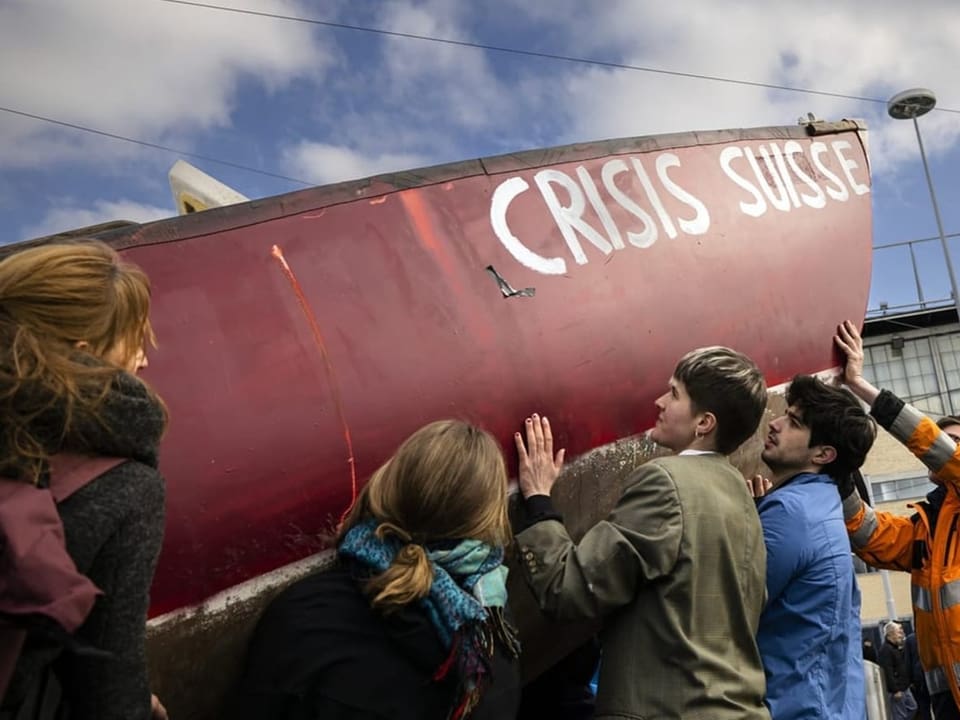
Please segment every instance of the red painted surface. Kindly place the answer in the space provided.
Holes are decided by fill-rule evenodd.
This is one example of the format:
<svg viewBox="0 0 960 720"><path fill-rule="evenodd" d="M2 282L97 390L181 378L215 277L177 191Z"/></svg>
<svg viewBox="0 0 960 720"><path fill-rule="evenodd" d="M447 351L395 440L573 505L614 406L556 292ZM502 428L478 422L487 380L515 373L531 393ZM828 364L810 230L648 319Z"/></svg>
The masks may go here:
<svg viewBox="0 0 960 720"><path fill-rule="evenodd" d="M350 506L357 500L358 487L353 444L350 430L344 411L339 387L324 339L314 312L300 284L278 245L273 245L272 252L289 281L311 330L318 351L322 358L329 388L341 425L350 471L350 499L341 514L341 522L345 518Z"/></svg>
<svg viewBox="0 0 960 720"><path fill-rule="evenodd" d="M455 416L482 423L509 449L513 432L532 410L547 414L569 456L651 426L654 398L661 393L679 356L698 345L728 344L755 357L771 384L833 365L831 334L839 319L864 317L870 274L870 195L849 192L846 201L832 199L822 188L839 188L808 162L800 165L825 194L824 208L802 206L751 217L739 208L755 198L722 171L719 154L727 145L755 149L792 138L809 154L812 142L846 141L854 184L869 185L867 166L856 132L807 139L798 127L609 142L503 158L293 194L144 226L108 238L148 271L154 284L154 321L161 345L145 374L170 405L172 423L163 447L162 468L168 482L167 532L153 593L155 614L198 602L218 591L315 551L353 497L357 477L362 483L408 433L432 419ZM607 255L580 237L587 264L577 264L536 186L535 173L547 165L578 179L578 167L590 175L626 245ZM604 164L617 154L629 165L635 157L647 168L679 235L667 238L637 174L621 173L615 183L659 224L659 238L647 249L626 243L626 231L643 232L641 217L613 200L602 181ZM491 196L501 183L517 176L530 186L510 204L505 216L511 231L533 252L566 261L565 275L543 275L519 263L491 229ZM696 236L679 231L679 219L693 220L696 209L670 194L655 176L655 158L668 149L679 159L667 176L709 209L709 230ZM536 297L504 298L485 267L493 265L514 288L535 287ZM831 152L821 163L850 189L839 158ZM589 202L582 218L601 234L608 230ZM731 165L746 177L751 166L741 157ZM793 175L798 189L816 200L816 193ZM272 252L281 247L285 268Z"/></svg>

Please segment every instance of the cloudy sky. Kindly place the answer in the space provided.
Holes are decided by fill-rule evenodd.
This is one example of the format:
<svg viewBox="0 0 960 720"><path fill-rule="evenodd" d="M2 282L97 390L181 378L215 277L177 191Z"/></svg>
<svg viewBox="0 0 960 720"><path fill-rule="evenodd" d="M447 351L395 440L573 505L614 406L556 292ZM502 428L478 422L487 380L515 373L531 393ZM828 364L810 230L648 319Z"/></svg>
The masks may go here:
<svg viewBox="0 0 960 720"><path fill-rule="evenodd" d="M912 123L888 119L883 101L899 90L923 85L936 90L940 108L920 121L947 234L960 231L960 89L954 77L960 64L960 5L954 0L785 0L779 3L756 0L394 0L224 0L210 4L347 25L601 61L602 65L520 55L155 0L0 0L0 244L113 219L143 221L169 216L175 211L166 174L179 155L43 121L37 116L242 165L260 172L184 157L251 198L388 171L572 142L667 132L791 124L809 111L824 119L863 118L869 123L876 246L938 235ZM907 249L877 250L871 306L912 302L916 294ZM926 298L948 298L949 286L938 241L916 246ZM758 84L820 90L837 96L775 90ZM610 63L671 71L680 75L610 67ZM691 77L704 74L750 85ZM960 253L960 236L950 246Z"/></svg>

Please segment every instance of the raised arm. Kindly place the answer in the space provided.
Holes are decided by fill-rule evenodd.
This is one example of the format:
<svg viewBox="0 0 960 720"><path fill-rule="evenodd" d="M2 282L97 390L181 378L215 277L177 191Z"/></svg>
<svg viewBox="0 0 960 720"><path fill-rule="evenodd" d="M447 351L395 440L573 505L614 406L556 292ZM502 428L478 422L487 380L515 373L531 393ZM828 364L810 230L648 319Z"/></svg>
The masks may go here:
<svg viewBox="0 0 960 720"><path fill-rule="evenodd" d="M881 391L863 377L863 368L864 356L862 339L856 326L851 321L846 320L838 326L838 331L834 338L835 343L845 355L846 359L843 372L843 381L855 395L871 407Z"/></svg>
<svg viewBox="0 0 960 720"><path fill-rule="evenodd" d="M627 482L627 487L611 514L588 531L578 544L574 543L556 514L540 513L541 519L516 536L520 552L520 567L542 610L559 619L598 619L633 600L639 586L670 574L679 556L683 522L676 486L666 470L654 463L642 465Z"/></svg>
<svg viewBox="0 0 960 720"><path fill-rule="evenodd" d="M870 404L870 412L881 426L892 434L943 480L960 483L960 460L953 441L928 417L887 390L879 390L863 377L863 343L856 326L850 320L839 325L834 340L846 356L842 380L858 398ZM909 571L912 563L914 534L913 519L875 510L864 503L851 483L837 483L843 500L844 517L854 550L865 562L875 567Z"/></svg>
<svg viewBox="0 0 960 720"><path fill-rule="evenodd" d="M882 427L891 433L944 482L960 484L960 452L951 438L937 426L933 420L889 391L876 388L863 377L863 346L861 336L852 322L844 321L838 328L838 332L834 339L837 345L846 355L843 380L853 393L871 406L870 413Z"/></svg>
<svg viewBox="0 0 960 720"><path fill-rule="evenodd" d="M525 499L528 527L516 536L520 552L520 566L541 608L554 617L566 619L597 619L632 600L639 585L669 573L675 564L679 553L682 519L675 483L663 468L650 464L641 467L630 480L616 507L607 519L592 527L577 545L573 542L552 506L549 496L563 462L563 450L554 453L551 430L547 419L534 415L525 422L526 445L520 432L515 436L519 458L519 485Z"/></svg>

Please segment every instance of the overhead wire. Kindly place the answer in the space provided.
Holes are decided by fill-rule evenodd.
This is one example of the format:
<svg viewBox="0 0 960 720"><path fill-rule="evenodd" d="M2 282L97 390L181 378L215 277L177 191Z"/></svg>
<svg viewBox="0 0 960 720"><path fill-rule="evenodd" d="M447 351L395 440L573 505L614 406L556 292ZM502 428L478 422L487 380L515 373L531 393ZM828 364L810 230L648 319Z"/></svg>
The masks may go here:
<svg viewBox="0 0 960 720"><path fill-rule="evenodd" d="M0 106L0 111L10 114L93 134L112 139L119 140L145 147L164 151L263 175L304 185L312 186L316 184L301 179L256 168L206 155L134 138L78 124L6 107Z"/></svg>
<svg viewBox="0 0 960 720"><path fill-rule="evenodd" d="M603 67L746 86L752 87L874 103L887 103L880 99L843 93L688 72L523 49L365 26L219 5L191 0L158 0L170 4L303 23L337 29L395 37L508 54ZM316 184L302 179L195 152L169 146L13 108L0 106L1 112L170 153L294 183L305 186ZM935 111L960 114L959 109L937 107Z"/></svg>
<svg viewBox="0 0 960 720"><path fill-rule="evenodd" d="M297 16L239 8L189 0L158 0L164 3L302 23L337 29L395 37L508 54L641 72L760 88L881 104L887 104L887 100L838 92L711 75L574 56L434 36ZM960 109L936 107L935 111L960 114Z"/></svg>

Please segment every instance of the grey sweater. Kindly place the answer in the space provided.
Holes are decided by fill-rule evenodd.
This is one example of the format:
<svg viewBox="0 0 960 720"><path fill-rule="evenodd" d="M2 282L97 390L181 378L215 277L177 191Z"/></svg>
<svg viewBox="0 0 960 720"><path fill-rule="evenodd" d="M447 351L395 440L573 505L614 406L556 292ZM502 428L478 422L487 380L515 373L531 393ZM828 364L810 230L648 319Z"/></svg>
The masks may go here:
<svg viewBox="0 0 960 720"><path fill-rule="evenodd" d="M145 657L145 629L151 582L162 540L164 523L164 481L157 469L157 446L166 420L159 404L140 382L127 375L121 376L103 407L104 425L94 421L85 424L62 444L64 449L132 459L110 470L64 501L59 507L69 553L79 569L104 592L76 636L80 642L111 654L106 658L64 652L56 659L58 674L69 702L71 720L137 720L150 718L150 696ZM19 661L9 694L14 697L28 686L32 678L57 656L58 649L42 638L30 637Z"/></svg>

